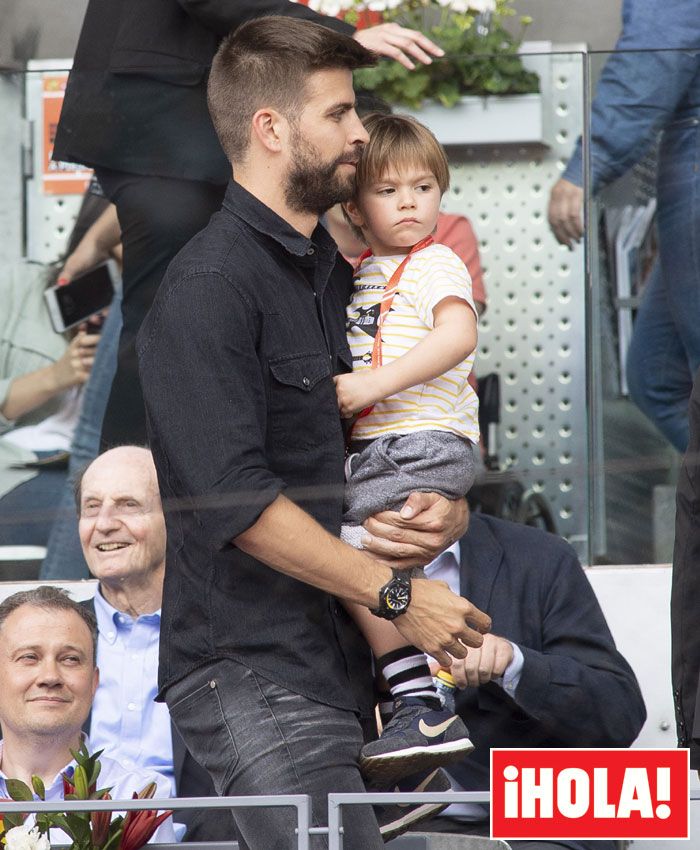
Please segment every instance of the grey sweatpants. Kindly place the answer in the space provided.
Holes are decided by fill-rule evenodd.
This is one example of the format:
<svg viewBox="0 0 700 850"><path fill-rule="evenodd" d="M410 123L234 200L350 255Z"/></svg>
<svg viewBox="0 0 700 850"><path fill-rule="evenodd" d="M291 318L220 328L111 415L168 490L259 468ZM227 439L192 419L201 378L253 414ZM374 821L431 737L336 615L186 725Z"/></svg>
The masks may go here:
<svg viewBox="0 0 700 850"><path fill-rule="evenodd" d="M364 533L361 523L370 516L385 510L399 510L411 492L435 492L449 499L463 498L473 484L475 473L473 446L470 441L449 432L430 430L403 435L391 434L378 438L365 447L359 454L351 455L346 466L346 483L344 499L344 513L341 538L356 548L362 548L360 541Z"/></svg>

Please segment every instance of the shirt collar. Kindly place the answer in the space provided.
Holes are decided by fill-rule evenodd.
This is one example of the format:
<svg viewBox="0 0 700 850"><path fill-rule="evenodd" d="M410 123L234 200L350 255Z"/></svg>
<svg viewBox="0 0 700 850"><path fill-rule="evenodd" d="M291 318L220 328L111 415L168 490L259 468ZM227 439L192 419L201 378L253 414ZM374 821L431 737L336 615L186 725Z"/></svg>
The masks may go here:
<svg viewBox="0 0 700 850"><path fill-rule="evenodd" d="M132 625L134 621L131 616L118 611L105 599L99 586L94 597L94 605L99 634L101 638L110 644L114 644L117 638L118 631L128 625ZM160 627L161 613L160 609L154 613L146 615L140 615L137 619L144 622L153 624L156 629Z"/></svg>
<svg viewBox="0 0 700 850"><path fill-rule="evenodd" d="M257 231L273 239L292 255L302 258L313 257L318 251L330 260L334 259L338 249L336 244L325 228L319 223L315 229L310 239L295 229L285 220L256 197L231 179L228 185L222 207Z"/></svg>
<svg viewBox="0 0 700 850"><path fill-rule="evenodd" d="M459 544L459 540L455 540L453 544L442 551L436 558L426 565L425 569L428 574L433 570L453 563L459 567L460 551Z"/></svg>

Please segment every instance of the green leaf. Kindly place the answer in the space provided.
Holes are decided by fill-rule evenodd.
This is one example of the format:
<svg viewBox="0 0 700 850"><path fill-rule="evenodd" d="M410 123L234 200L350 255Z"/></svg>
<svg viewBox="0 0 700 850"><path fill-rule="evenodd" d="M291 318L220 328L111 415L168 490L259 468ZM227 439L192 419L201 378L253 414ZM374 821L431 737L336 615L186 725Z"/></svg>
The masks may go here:
<svg viewBox="0 0 700 850"><path fill-rule="evenodd" d="M27 816L25 813L3 813L3 819L5 831L7 831L11 828L21 826L24 822Z"/></svg>
<svg viewBox="0 0 700 850"><path fill-rule="evenodd" d="M34 795L32 791L23 781L15 779L6 779L6 787L11 798L16 801L31 801L34 799Z"/></svg>
<svg viewBox="0 0 700 850"><path fill-rule="evenodd" d="M41 800L45 800L45 787L42 778L36 775L32 775L31 779L32 785L34 792Z"/></svg>

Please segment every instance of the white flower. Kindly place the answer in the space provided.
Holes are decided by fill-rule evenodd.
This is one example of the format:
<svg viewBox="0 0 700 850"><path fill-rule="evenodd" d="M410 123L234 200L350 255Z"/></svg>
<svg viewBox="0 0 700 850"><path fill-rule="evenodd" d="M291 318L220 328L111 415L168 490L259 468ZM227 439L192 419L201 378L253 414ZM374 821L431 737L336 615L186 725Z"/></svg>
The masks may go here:
<svg viewBox="0 0 700 850"><path fill-rule="evenodd" d="M495 0L437 0L440 6L448 7L456 13L463 14L470 11L479 13L495 11L496 5Z"/></svg>
<svg viewBox="0 0 700 850"><path fill-rule="evenodd" d="M351 8L355 5L353 0L309 0L308 5L312 9L321 14L333 17L337 16L340 12L345 11Z"/></svg>
<svg viewBox="0 0 700 850"><path fill-rule="evenodd" d="M36 826L29 828L26 824L13 828L8 831L5 838L6 844L6 850L50 850L50 843L47 835L40 835L38 828Z"/></svg>
<svg viewBox="0 0 700 850"><path fill-rule="evenodd" d="M400 6L405 0L368 0L367 4L367 8L372 11L383 12Z"/></svg>

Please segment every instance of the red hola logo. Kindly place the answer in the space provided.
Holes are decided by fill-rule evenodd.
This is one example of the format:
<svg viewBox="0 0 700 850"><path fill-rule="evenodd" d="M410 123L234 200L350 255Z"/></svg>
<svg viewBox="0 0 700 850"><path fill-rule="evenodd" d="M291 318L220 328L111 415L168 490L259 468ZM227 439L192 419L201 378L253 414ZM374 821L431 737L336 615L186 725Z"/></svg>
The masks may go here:
<svg viewBox="0 0 700 850"><path fill-rule="evenodd" d="M503 839L685 839L689 837L689 758L687 750L653 749L491 749L491 837Z"/></svg>

